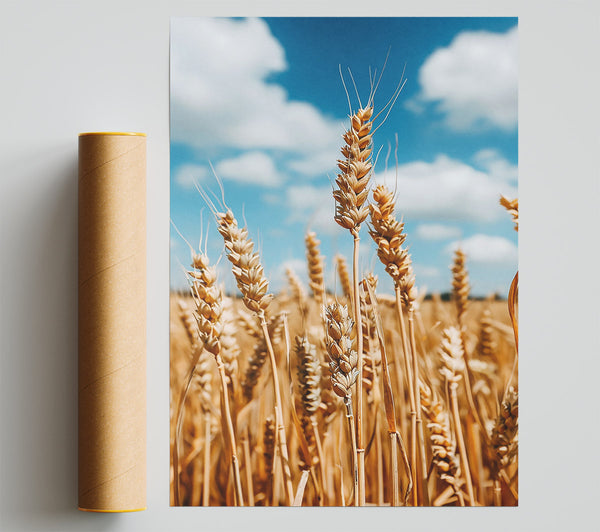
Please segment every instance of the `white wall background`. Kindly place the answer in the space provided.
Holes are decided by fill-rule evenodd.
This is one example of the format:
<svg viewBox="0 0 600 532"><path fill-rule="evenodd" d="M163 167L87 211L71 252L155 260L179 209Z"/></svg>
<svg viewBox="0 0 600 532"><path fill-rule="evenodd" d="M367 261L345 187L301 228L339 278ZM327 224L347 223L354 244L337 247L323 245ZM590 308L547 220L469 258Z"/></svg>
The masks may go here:
<svg viewBox="0 0 600 532"><path fill-rule="evenodd" d="M595 509L598 503L598 408L596 386L600 357L598 296L599 164L599 9L596 1L576 1L494 1L344 2L272 2L99 1L3 1L0 8L0 199L1 227L0 510L1 531L41 530L74 531L103 530L154 531L177 530L369 530L376 527L409 530L595 530ZM168 104L169 16L204 15L496 15L520 17L520 46L521 362L520 507L516 509L437 510L381 509L194 509L169 507L168 404L168 301L169 157ZM119 515L77 512L77 440L76 419L77 133L96 130L128 130L148 132L148 511Z"/></svg>

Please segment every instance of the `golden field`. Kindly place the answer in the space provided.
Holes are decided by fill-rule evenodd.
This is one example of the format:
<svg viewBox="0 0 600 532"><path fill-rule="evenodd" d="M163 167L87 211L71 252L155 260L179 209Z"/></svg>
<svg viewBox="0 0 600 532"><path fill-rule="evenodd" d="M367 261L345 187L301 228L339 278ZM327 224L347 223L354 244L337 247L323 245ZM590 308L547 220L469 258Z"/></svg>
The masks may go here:
<svg viewBox="0 0 600 532"><path fill-rule="evenodd" d="M271 303L270 316L286 316L288 340L282 326L272 336L283 396L283 414L285 422L293 487L296 492L304 470L308 472L301 505L353 505L352 465L348 451L348 433L344 405L331 391L325 349L317 349L322 368L320 405L315 417L322 448L323 477L312 437L309 464L302 453L299 434L292 418L292 407L302 417L302 392L298 382L294 338L305 333L317 344L323 337L320 313L313 299L309 300L304 325L298 303L291 293L281 294ZM470 356L472 392L487 433L483 433L470 412L463 381L459 387L459 407L476 503L480 505L515 505L517 501L517 457L513 454L504 470L506 479L496 473L503 456L491 440L503 412L500 403L515 361L514 337L505 301L469 301L466 317L466 345ZM236 358L228 385L234 417L245 505L287 505L282 469L273 442L269 446L268 419L272 419L273 397L268 363L263 364L249 402L241 388L249 380L245 374L260 342L248 322L254 320L240 300L231 300ZM211 355L204 363L197 366L186 398L180 437L180 505L234 505L235 499L226 442L221 431L218 374ZM422 495L418 504L459 505L460 501L452 484L442 478L445 460L444 437L439 434L440 425L447 425L452 458L456 464L455 481L465 504L469 504L456 441L456 429L449 414L448 387L440 371L444 363L439 352L443 328L456 322L454 303L428 300L421 303L415 319L416 342L422 379L440 400L441 410L437 417L422 406L422 423L424 427L427 480L420 488ZM373 349L373 370L365 391L367 444L365 449L366 505L391 505L390 468L390 441L383 402L381 356ZM383 323L398 429L408 456L411 428L407 376L392 298L388 297L378 304ZM173 445L178 401L189 375L192 358L192 342L183 320L181 305L191 310L195 305L191 297L171 294L171 441ZM407 495L410 476L400 459L398 468L400 504L413 504L412 491ZM171 502L174 503L174 472L171 468ZM514 437L510 454L517 449ZM516 371L511 382L516 389Z"/></svg>

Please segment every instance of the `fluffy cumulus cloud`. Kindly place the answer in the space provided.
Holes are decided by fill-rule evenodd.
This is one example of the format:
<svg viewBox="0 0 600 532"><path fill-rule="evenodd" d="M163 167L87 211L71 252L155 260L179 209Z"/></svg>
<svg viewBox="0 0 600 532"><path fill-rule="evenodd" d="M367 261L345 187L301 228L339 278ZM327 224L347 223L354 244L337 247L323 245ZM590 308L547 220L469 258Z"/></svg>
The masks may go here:
<svg viewBox="0 0 600 532"><path fill-rule="evenodd" d="M463 222L482 223L500 221L506 212L499 204L499 196L515 197L517 192L507 169L511 166L497 153L490 150L488 154L481 152L477 155L481 160L479 166L489 168L489 172L478 169L464 162L439 154L432 162L416 161L401 165L397 169L375 174L374 183L383 183L397 190L396 203L398 216L421 222L416 229L416 236L424 240L441 240L456 239L461 236L461 229L454 224ZM310 184L290 185L284 189L283 196L267 195L267 199L286 203L289 213L288 222L306 222L317 231L329 235L339 234L340 229L333 219L335 205L332 195L331 186L314 186Z"/></svg>
<svg viewBox="0 0 600 532"><path fill-rule="evenodd" d="M397 200L396 204L398 212L407 219L477 222L492 222L505 214L499 204L500 193L514 198L517 192L513 186L473 167L461 161L455 160L443 155L438 155L433 162L416 161L399 166L397 170ZM396 171L389 172L377 175L377 180L393 187L396 177Z"/></svg>
<svg viewBox="0 0 600 532"><path fill-rule="evenodd" d="M275 273L274 278L281 288L287 287L289 283L287 273L288 268L292 270L298 277L306 290L308 290L308 277L306 259L300 259L294 258L285 261L279 264Z"/></svg>
<svg viewBox="0 0 600 532"><path fill-rule="evenodd" d="M512 164L502 157L500 153L494 149L482 149L473 156L473 162L495 178L511 182L517 181L518 177L518 166Z"/></svg>
<svg viewBox="0 0 600 532"><path fill-rule="evenodd" d="M308 174L316 174L333 169L331 160L321 155L335 150L341 131L341 121L324 115L310 103L291 100L281 86L267 81L267 77L287 69L284 49L271 33L266 23L259 19L186 18L174 20L172 24L171 79L171 111L173 140L218 153L220 147L256 150L279 150L288 154L295 163L295 169Z"/></svg>
<svg viewBox="0 0 600 532"><path fill-rule="evenodd" d="M174 174L174 180L176 184L185 189L193 189L197 183L198 184L205 180L209 175L209 169L204 166L193 164L185 164L178 167Z"/></svg>
<svg viewBox="0 0 600 532"><path fill-rule="evenodd" d="M318 187L310 185L295 185L287 188L286 193L285 202L289 210L288 223L294 223L301 222L306 224L320 234L332 236L340 233L344 230L334 221L335 204L330 187Z"/></svg>
<svg viewBox="0 0 600 532"><path fill-rule="evenodd" d="M291 160L287 163L287 168L293 171L309 176L323 175L324 172L328 172L330 175L334 175L337 170L335 163L340 157L340 149L341 137L339 134L336 142L331 142L328 148L323 147L312 156L306 157L302 156Z"/></svg>
<svg viewBox="0 0 600 532"><path fill-rule="evenodd" d="M491 265L511 265L517 262L518 258L518 253L517 246L509 240L503 237L480 234L476 234L462 241L455 241L449 244L445 249L446 253L453 253L459 246L466 254L470 262Z"/></svg>
<svg viewBox="0 0 600 532"><path fill-rule="evenodd" d="M274 187L278 186L282 183L282 179L278 172L274 163L269 156L261 152L252 151L244 153L237 157L222 160L216 165L215 170L220 179L235 181L239 183L250 184L267 187Z"/></svg>
<svg viewBox="0 0 600 532"><path fill-rule="evenodd" d="M444 224L421 224L417 226L415 233L417 237L424 240L444 240L453 238L457 238L461 236L461 229L455 226Z"/></svg>
<svg viewBox="0 0 600 532"><path fill-rule="evenodd" d="M436 278L440 277L441 275L439 268L432 266L415 263L414 262L413 266L415 274L419 277Z"/></svg>
<svg viewBox="0 0 600 532"><path fill-rule="evenodd" d="M426 59L419 72L421 91L411 107L417 109L425 104L434 103L438 111L444 115L447 126L455 130L464 130L474 127L496 127L505 130L513 130L517 124L518 68L518 40L517 27L501 34L484 31L466 31L458 34L448 47L437 49Z"/></svg>

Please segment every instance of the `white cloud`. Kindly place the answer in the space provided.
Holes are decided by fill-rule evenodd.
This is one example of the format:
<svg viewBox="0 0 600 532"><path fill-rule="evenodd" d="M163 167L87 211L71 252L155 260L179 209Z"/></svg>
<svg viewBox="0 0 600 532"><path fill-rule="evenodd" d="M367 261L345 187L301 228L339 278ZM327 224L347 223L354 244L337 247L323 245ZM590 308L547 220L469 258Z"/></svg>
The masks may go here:
<svg viewBox="0 0 600 532"><path fill-rule="evenodd" d="M443 223L423 223L416 227L416 236L426 240L441 240L461 237L461 230L450 222L491 222L501 219L506 214L498 202L501 194L511 197L518 195L516 189L507 181L479 170L461 161L455 160L443 155L438 155L433 162L417 161L401 165L397 169L375 174L375 182L385 183L391 188L397 188L396 203L398 216L407 219L423 221L443 221ZM287 186L281 199L289 208L288 223L304 222L321 234L336 235L344 232L334 220L335 203L332 196L331 186L316 186L305 184Z"/></svg>
<svg viewBox="0 0 600 532"><path fill-rule="evenodd" d="M315 230L318 234L323 234L331 236L338 234L344 231L334 220L335 206L335 202L332 195L331 187L317 187L310 185L295 185L286 188L286 203L289 209L289 213L288 222L302 222L306 223L308 227Z"/></svg>
<svg viewBox="0 0 600 532"><path fill-rule="evenodd" d="M446 246L445 251L452 254L459 246L467 256L467 260L475 263L505 265L512 265L518 261L518 250L516 245L509 240L503 237L480 234L476 234L462 241L455 241Z"/></svg>
<svg viewBox="0 0 600 532"><path fill-rule="evenodd" d="M439 268L432 266L424 265L416 263L413 263L413 267L417 278L422 277L433 278L438 278L441 274Z"/></svg>
<svg viewBox="0 0 600 532"><path fill-rule="evenodd" d="M412 98L407 100L403 103L404 108L418 115L422 114L425 110L425 104L417 98Z"/></svg>
<svg viewBox="0 0 600 532"><path fill-rule="evenodd" d="M438 49L426 59L419 72L421 91L416 101L435 103L438 110L444 114L447 126L455 130L464 130L474 127L498 127L504 130L513 130L517 124L518 72L518 39L517 26L503 34L493 33L485 31L466 31L457 35L448 47Z"/></svg>
<svg viewBox="0 0 600 532"><path fill-rule="evenodd" d="M312 210L319 207L321 203L326 203L329 205L333 205L334 201L331 187L317 187L310 185L294 185L289 187L286 192L288 200L290 205L300 210Z"/></svg>
<svg viewBox="0 0 600 532"><path fill-rule="evenodd" d="M398 166L398 171L396 207L400 215L406 218L452 221L489 222L499 219L504 213L498 202L501 193L511 198L517 196L516 189L506 182L496 180L491 176L460 161L454 160L444 155L438 155L432 163L417 161ZM394 183L396 170L376 175L376 180L387 184Z"/></svg>
<svg viewBox="0 0 600 532"><path fill-rule="evenodd" d="M193 189L196 183L199 183L206 179L209 174L208 167L192 164L183 164L176 170L174 178L176 184L185 189Z"/></svg>
<svg viewBox="0 0 600 532"><path fill-rule="evenodd" d="M251 184L268 187L274 187L278 186L282 183L283 179L278 173L274 163L271 158L262 152L247 152L237 157L223 160L217 163L215 169L216 175L225 180L235 181L241 183Z"/></svg>
<svg viewBox="0 0 600 532"><path fill-rule="evenodd" d="M518 178L518 166L512 164L502 157L498 151L494 149L482 149L473 156L473 161L481 167L493 177L501 180L510 181L516 181Z"/></svg>
<svg viewBox="0 0 600 532"><path fill-rule="evenodd" d="M289 161L287 165L289 169L309 177L324 175L328 173L333 176L337 170L337 159L341 158L340 149L342 142L341 136L338 136L338 141L337 145L332 142L329 149L324 148L319 152L315 153L314 157L301 158Z"/></svg>
<svg viewBox="0 0 600 532"><path fill-rule="evenodd" d="M426 240L441 240L453 238L457 238L461 236L461 231L459 227L442 224L421 224L417 226L415 233L417 237Z"/></svg>
<svg viewBox="0 0 600 532"><path fill-rule="evenodd" d="M273 271L267 271L266 274L270 282L269 286L270 292L275 293L284 290L290 291L286 269L289 268L297 275L305 289L308 291L308 281L307 264L305 259L292 258L278 264Z"/></svg>
<svg viewBox="0 0 600 532"><path fill-rule="evenodd" d="M262 201L267 204L270 205L276 205L280 203L281 201L281 196L280 194L276 192L271 192L273 193L267 193L262 195Z"/></svg>
<svg viewBox="0 0 600 532"><path fill-rule="evenodd" d="M171 109L173 140L209 151L224 147L234 147L240 149L279 149L291 155L298 170L312 174L335 168L335 158L325 168L325 153L331 153L340 142L343 121L325 116L314 106L306 102L290 100L283 87L266 81L268 76L286 69L287 65L283 48L270 32L267 24L261 19L186 18L174 20L172 24L171 65ZM312 159L323 164L318 165L303 163L304 159Z"/></svg>
<svg viewBox="0 0 600 532"><path fill-rule="evenodd" d="M308 279L307 266L306 259L302 259L294 258L281 263L278 268L278 272L283 280L287 278L286 270L289 268L300 278L303 283L306 283Z"/></svg>

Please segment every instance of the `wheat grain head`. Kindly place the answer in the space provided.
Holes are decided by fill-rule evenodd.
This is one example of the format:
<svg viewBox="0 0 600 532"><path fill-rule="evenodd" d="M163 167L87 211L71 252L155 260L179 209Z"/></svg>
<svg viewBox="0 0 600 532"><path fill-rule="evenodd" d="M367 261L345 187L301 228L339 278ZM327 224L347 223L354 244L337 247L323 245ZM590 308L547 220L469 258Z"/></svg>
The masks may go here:
<svg viewBox="0 0 600 532"><path fill-rule="evenodd" d="M347 400L352 394L352 387L356 382L358 375L357 365L358 357L353 347L354 330L354 323L348 312L347 306L334 303L325 307L325 319L327 326L327 338L326 345L330 360L329 364L331 374L332 388L337 395Z"/></svg>

